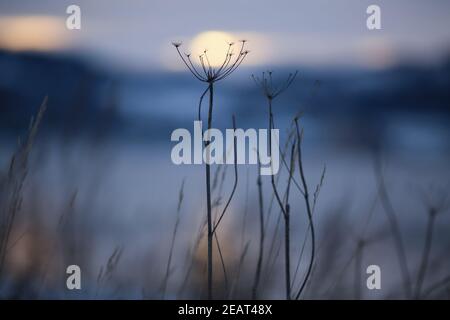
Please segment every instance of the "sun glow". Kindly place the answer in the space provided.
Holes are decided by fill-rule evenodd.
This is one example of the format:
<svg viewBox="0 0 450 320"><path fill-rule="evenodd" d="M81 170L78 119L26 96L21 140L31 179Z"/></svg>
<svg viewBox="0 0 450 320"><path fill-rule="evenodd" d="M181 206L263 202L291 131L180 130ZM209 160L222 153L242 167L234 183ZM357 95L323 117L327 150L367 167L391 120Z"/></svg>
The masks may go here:
<svg viewBox="0 0 450 320"><path fill-rule="evenodd" d="M204 54L205 49L207 52L207 56L212 67L217 67L222 65L225 59L228 48L230 43L236 41L233 35L225 32L219 31L209 31L198 34L192 41L190 47L190 51L193 57L197 57Z"/></svg>
<svg viewBox="0 0 450 320"><path fill-rule="evenodd" d="M212 68L220 68L225 60L230 43L234 43L232 50L235 59L241 48L242 42L239 40L248 40L245 44L245 50L251 51L246 57L243 66L252 66L265 64L271 57L270 53L271 43L270 38L259 33L242 31L240 32L230 32L215 30L208 30L197 34L192 37L180 36L175 36L168 39L164 44L161 51L163 63L169 69L173 71L186 71L185 65L179 61L179 57L174 51L174 47L169 43L180 43L180 50L181 54L189 54L193 64L199 67L201 65L199 57L201 54L205 65L207 62L203 51L207 50L207 55Z"/></svg>
<svg viewBox="0 0 450 320"><path fill-rule="evenodd" d="M66 29L63 19L51 16L8 16L6 17L0 17L0 47L15 51L29 50L44 51L56 50L64 47L66 43L65 31Z"/></svg>

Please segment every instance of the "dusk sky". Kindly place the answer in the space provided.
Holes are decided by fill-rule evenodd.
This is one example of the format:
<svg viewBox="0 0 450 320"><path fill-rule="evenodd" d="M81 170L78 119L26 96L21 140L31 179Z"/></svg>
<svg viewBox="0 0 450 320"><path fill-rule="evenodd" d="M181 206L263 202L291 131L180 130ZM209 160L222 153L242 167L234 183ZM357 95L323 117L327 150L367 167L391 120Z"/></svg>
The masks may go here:
<svg viewBox="0 0 450 320"><path fill-rule="evenodd" d="M183 41L188 49L191 41L200 34L213 30L224 32L232 38L247 38L252 53L248 58L247 65L283 65L287 64L332 65L356 65L370 67L385 67L407 58L427 62L445 57L450 47L450 1L442 0L427 1L415 0L377 1L355 0L334 1L320 0L305 0L257 1L241 0L215 1L213 6L208 0L183 1L143 0L130 1L116 0L78 1L32 0L10 1L0 0L0 46L12 49L66 50L86 54L115 64L140 70L153 69L177 69L180 65L170 45L171 41ZM82 29L69 31L65 29L66 9L71 3L81 6ZM382 30L369 31L366 27L366 9L371 3L381 6ZM18 35L24 28L27 35L18 47Z"/></svg>

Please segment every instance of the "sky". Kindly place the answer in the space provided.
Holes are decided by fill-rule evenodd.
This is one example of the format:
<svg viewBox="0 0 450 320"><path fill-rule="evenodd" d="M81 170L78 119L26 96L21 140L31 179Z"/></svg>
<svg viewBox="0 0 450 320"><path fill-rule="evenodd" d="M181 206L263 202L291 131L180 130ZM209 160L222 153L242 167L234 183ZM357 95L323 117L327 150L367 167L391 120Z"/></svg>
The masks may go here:
<svg viewBox="0 0 450 320"><path fill-rule="evenodd" d="M183 41L190 51L189 43L201 33L212 30L223 31L237 39L244 37L248 39L251 52L247 60L249 65L286 65L290 64L323 65L358 65L368 67L385 67L403 60L414 59L426 63L442 59L450 50L450 1L446 0L332 0L233 0L221 1L201 0L181 1L159 0L97 0L93 1L81 0L29 0L11 1L0 0L0 47L12 46L11 42L21 38L13 32L24 32L29 36L23 36L23 41L36 50L61 50L88 55L102 61L140 70L161 69L175 70L180 66L171 44L172 41ZM72 3L81 7L81 30L69 30L65 29L66 9ZM371 3L381 7L382 30L368 30L366 26L366 9ZM34 17L25 21L26 25L17 27L17 18Z"/></svg>

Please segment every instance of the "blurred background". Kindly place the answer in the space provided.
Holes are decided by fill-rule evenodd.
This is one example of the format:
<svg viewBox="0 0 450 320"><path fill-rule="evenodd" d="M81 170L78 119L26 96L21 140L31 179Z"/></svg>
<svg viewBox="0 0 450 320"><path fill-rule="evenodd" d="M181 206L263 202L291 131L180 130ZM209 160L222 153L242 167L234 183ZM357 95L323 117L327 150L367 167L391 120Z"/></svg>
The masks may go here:
<svg viewBox="0 0 450 320"><path fill-rule="evenodd" d="M300 73L290 88L274 102L275 121L284 142L294 116L303 111L305 171L312 191L319 182L325 164L326 172L315 215L318 250L312 276L303 297L313 299L353 299L412 298L403 292L402 274L388 213L395 212L405 248L411 287L417 288L422 280L419 298L450 298L450 215L448 204L450 145L450 1L376 0L381 9L382 30L368 30L366 9L373 1L358 0L248 1L122 1L118 0L76 1L81 10L81 30L66 29L67 8L73 1L0 1L0 175L2 239L0 279L1 298L205 298L206 246L204 236L205 202L204 167L172 164L170 133L179 127L192 130L199 98L206 86L187 72L171 43L182 40L182 50L197 55L207 48L213 60L225 55L226 41L248 40L250 53L236 73L217 84L213 127L230 128L233 113L240 128L267 128L267 104L250 76L272 69L275 81L282 83L296 69ZM257 166L240 165L238 190L218 233L226 271L225 277L220 259L215 255L215 285L217 296L227 298L249 298L252 286L258 249ZM267 224L263 276L259 297L283 299L282 231L269 177L262 177ZM304 244L309 224L299 192L291 199L294 210L292 241L294 287L298 286L307 266L310 243ZM221 210L233 184L232 166L214 166L216 211ZM49 101L28 156L27 145L28 129L46 95ZM367 265L378 264L382 271L382 290L368 290L365 285ZM66 290L66 266L78 264L82 271L82 290ZM177 216L179 220L170 268L167 267ZM430 213L435 211L428 247ZM280 185L288 178L285 169L280 175ZM178 212L180 194L184 195Z"/></svg>

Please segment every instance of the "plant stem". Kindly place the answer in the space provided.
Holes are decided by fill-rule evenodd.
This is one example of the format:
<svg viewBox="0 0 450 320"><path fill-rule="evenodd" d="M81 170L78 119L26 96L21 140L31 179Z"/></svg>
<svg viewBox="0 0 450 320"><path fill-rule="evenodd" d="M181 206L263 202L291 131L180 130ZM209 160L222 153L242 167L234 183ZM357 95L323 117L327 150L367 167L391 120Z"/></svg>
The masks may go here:
<svg viewBox="0 0 450 320"><path fill-rule="evenodd" d="M355 254L354 284L354 288L355 300L361 300L361 281L362 259L364 245L364 241L363 240L359 240L357 244L357 246Z"/></svg>
<svg viewBox="0 0 450 320"><path fill-rule="evenodd" d="M285 223L285 271L286 293L286 299L289 300L291 299L291 292L290 269L290 239L289 235L290 229L290 223L289 218L290 208L288 198L289 200L289 188L292 176L292 172L293 166L292 162L293 152L291 154L291 165L288 183L288 186L286 192L286 205L284 205L279 195L276 185L274 177L273 170L271 176L271 182L275 197L279 205L282 212ZM272 102L272 98L268 97L269 113L269 131L274 127L273 123ZM268 153L270 158L272 155L272 145L271 132L269 132L269 151Z"/></svg>
<svg viewBox="0 0 450 320"><path fill-rule="evenodd" d="M287 183L286 194L285 215L284 213L285 225L285 262L286 284L286 299L291 301L291 284L290 261L290 209L289 200L290 188L294 171L295 147L296 147L295 140L292 145L290 161L289 176Z"/></svg>
<svg viewBox="0 0 450 320"><path fill-rule="evenodd" d="M289 204L286 204L286 213L287 213L285 217L285 270L286 292L286 299L289 300L291 299L290 270L290 239L289 235L290 231L290 219L289 214L290 208Z"/></svg>
<svg viewBox="0 0 450 320"><path fill-rule="evenodd" d="M410 298L412 295L412 288L411 279L408 267L405 249L403 243L402 239L399 225L397 220L395 211L390 200L388 193L385 186L384 178L382 172L380 163L376 163L376 168L375 166L379 186L378 190L381 202L388 219L396 248L397 253L400 267L403 279L403 285L406 298Z"/></svg>
<svg viewBox="0 0 450 320"><path fill-rule="evenodd" d="M295 298L299 299L311 274L312 268L314 263L315 251L315 231L312 217L312 213L309 196L308 187L307 185L303 167L301 146L302 140L298 123L298 119L295 119L296 130L297 136L297 145L298 159L299 172L303 188L303 195L306 207L311 235L311 254L307 272L305 276L304 280Z"/></svg>
<svg viewBox="0 0 450 320"><path fill-rule="evenodd" d="M213 268L212 250L213 240L212 212L211 199L211 183L209 158L209 154L210 153L206 152L207 156L206 169L206 181L207 203L207 227L208 231L207 238L207 255L208 283L208 299L212 299L212 290ZM209 82L209 102L208 119L208 123L207 130L211 129L212 123L213 97L213 82ZM209 139L205 142L205 148L208 147L211 142Z"/></svg>
<svg viewBox="0 0 450 320"><path fill-rule="evenodd" d="M259 152L258 154L258 177L257 182L259 198L259 205L260 231L259 252L256 271L255 276L254 284L252 290L252 298L254 301L257 297L257 292L259 284L263 258L264 248L264 240L265 236L264 225L264 211L263 200L262 181L260 173L261 165L259 157Z"/></svg>
<svg viewBox="0 0 450 320"><path fill-rule="evenodd" d="M176 219L172 235L169 253L168 261L167 263L165 276L163 282L162 295L162 299L165 299L166 291L169 278L170 275L171 263L173 255L174 246L177 233L180 221L180 213L181 207L183 200L184 179L183 178L179 193L179 198L177 208L177 212Z"/></svg>
<svg viewBox="0 0 450 320"><path fill-rule="evenodd" d="M415 300L420 298L422 286L424 281L428 265L429 257L431 249L433 235L435 216L436 216L435 211L430 211L427 226L426 236L424 248L420 267L418 275L417 283L415 293Z"/></svg>

